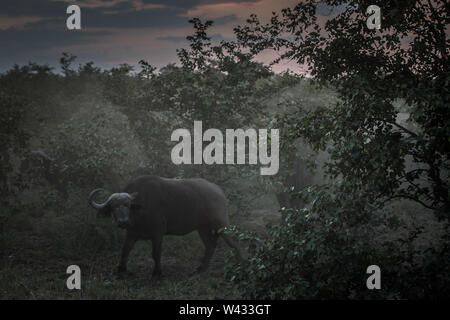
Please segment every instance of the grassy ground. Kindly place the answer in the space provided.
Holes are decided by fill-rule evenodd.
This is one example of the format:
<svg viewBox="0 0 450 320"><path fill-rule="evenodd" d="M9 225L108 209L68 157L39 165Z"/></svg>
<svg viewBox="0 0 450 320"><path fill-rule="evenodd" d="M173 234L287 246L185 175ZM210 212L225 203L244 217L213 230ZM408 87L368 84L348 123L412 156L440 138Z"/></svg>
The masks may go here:
<svg viewBox="0 0 450 320"><path fill-rule="evenodd" d="M225 278L224 271L226 256L230 249L221 238L208 271L199 275L192 275L199 263L204 251L202 242L196 232L182 237L170 236L164 237L162 263L164 277L152 280L153 261L151 257L151 241L139 241L130 255L128 267L131 274L120 279L115 275L125 231L117 229L108 219L96 219L91 211L86 211L86 215L57 217L53 214L32 216L22 213L13 217L3 229L0 235L0 299L241 299L240 295ZM399 218L406 222L407 229L402 228L388 237L408 238L408 230L415 230L417 226L424 226L425 230L413 244L418 247L433 247L437 245L442 226L428 213L424 213L411 203L402 203L397 207L393 208ZM251 230L263 234L267 231L265 227L267 223L278 223L280 217L273 195L257 200L258 205L246 216L232 217L232 222L242 230ZM78 265L81 269L81 290L67 290L66 281L69 276L66 272L68 265Z"/></svg>
<svg viewBox="0 0 450 320"><path fill-rule="evenodd" d="M199 275L192 275L199 263L205 249L196 231L184 237L168 236L164 238L162 259L163 277L159 279L152 279L153 261L151 257L151 241L139 241L131 253L128 265L128 269L131 274L119 279L115 273L119 258L125 232L114 227L109 221L99 221L94 216L83 223L74 223L69 217L42 216L33 218L18 215L11 221L2 236L2 261L0 261L0 299L240 299L239 295L224 277L224 266L229 248L221 238L208 271ZM266 222L277 220L276 206L272 209L256 209L248 216L239 218L240 222L234 222L246 229L263 231ZM78 265L81 269L81 290L67 290L66 281L69 276L66 272L68 265ZM99 245L99 241L109 237L105 245Z"/></svg>
<svg viewBox="0 0 450 320"><path fill-rule="evenodd" d="M221 242L211 264L211 268L202 275L189 276L194 272L203 253L203 248L198 235L194 233L182 238L166 237L162 262L164 275L161 279L152 280L151 275L153 264L151 257L151 243L146 241L138 242L130 257L128 270L132 273L119 280L115 275L115 271L120 251L120 244L115 248L98 252L92 252L87 248L84 256L74 255L74 259L67 255L63 258L52 252L52 244L38 238L28 238L28 246L12 248L11 253L6 257L5 266L0 272L0 298L5 299L212 299L235 298L236 294L223 277L224 255L228 248ZM67 290L66 285L66 268L72 264L80 265L82 276L82 290Z"/></svg>

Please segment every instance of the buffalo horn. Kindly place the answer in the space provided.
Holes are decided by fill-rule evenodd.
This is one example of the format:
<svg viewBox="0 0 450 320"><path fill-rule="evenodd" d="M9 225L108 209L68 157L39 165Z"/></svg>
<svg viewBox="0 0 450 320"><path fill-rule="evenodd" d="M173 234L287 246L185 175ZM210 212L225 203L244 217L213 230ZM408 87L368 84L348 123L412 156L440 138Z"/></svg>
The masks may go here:
<svg viewBox="0 0 450 320"><path fill-rule="evenodd" d="M96 188L98 189L94 189L90 194L88 200L89 202L92 207L98 210L104 208L108 202L107 200L105 203L100 204L96 203L93 199L96 194L101 191L104 191L104 189L100 188Z"/></svg>

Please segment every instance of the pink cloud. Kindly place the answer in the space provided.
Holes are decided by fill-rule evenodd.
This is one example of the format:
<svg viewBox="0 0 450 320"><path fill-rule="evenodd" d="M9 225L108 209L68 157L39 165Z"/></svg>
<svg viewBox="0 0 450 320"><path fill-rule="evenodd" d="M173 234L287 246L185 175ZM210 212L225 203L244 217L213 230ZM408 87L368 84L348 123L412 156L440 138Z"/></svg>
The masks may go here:
<svg viewBox="0 0 450 320"><path fill-rule="evenodd" d="M75 4L83 8L110 8L115 6L121 3L131 3L135 10L151 9L158 8L163 8L167 6L160 4L145 3L141 0L112 0L108 1L94 0L80 0L75 3L71 0L61 0L69 4Z"/></svg>
<svg viewBox="0 0 450 320"><path fill-rule="evenodd" d="M35 16L28 16L14 17L0 16L0 30L4 30L13 27L19 28L29 23L37 22L46 19L41 17Z"/></svg>

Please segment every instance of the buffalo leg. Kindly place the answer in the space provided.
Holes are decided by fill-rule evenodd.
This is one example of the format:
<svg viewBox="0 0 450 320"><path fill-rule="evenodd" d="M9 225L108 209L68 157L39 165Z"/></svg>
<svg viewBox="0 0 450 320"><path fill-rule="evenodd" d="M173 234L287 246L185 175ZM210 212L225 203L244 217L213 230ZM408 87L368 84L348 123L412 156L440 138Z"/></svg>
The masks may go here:
<svg viewBox="0 0 450 320"><path fill-rule="evenodd" d="M200 229L198 232L204 244L205 248L205 252L201 265L197 269L198 272L202 272L206 270L208 266L216 247L218 238L217 234L213 233L213 230L209 229Z"/></svg>
<svg viewBox="0 0 450 320"><path fill-rule="evenodd" d="M127 263L130 252L133 248L136 241L136 238L127 233L127 235L122 250L120 262L118 268L118 273L121 273L126 272L127 268Z"/></svg>
<svg viewBox="0 0 450 320"><path fill-rule="evenodd" d="M160 276L162 275L161 264L162 244L162 237L160 237L152 239L152 256L154 261L154 265L153 276Z"/></svg>

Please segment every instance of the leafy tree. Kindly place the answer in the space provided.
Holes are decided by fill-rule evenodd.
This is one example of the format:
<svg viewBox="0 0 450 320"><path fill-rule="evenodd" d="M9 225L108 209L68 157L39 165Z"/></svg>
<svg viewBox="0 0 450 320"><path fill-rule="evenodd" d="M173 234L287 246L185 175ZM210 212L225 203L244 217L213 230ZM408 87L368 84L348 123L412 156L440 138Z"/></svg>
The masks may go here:
<svg viewBox="0 0 450 320"><path fill-rule="evenodd" d="M76 56L72 54L64 52L62 55L62 56L59 61L60 61L60 66L63 73L65 77L70 77L68 76L74 75L75 71L71 69L71 64L76 60Z"/></svg>
<svg viewBox="0 0 450 320"><path fill-rule="evenodd" d="M124 182L128 180L143 157L139 141L135 139L135 135L129 124L126 116L119 112L110 104L104 102L100 104L95 103L84 105L66 121L58 125L57 134L49 140L49 146L61 175L60 179L71 185L75 185L78 189L82 188L82 192L100 185L109 187L113 191L119 191L123 186Z"/></svg>
<svg viewBox="0 0 450 320"><path fill-rule="evenodd" d="M212 21L203 22L198 19L193 19L194 34L187 37L190 43L189 47L177 51L181 66L171 64L161 69L159 73L153 73L154 69L146 62L142 61L143 70L142 77L147 80L142 88L143 97L139 105L145 107L139 111L142 119L147 119L152 124L138 129L149 143L159 143L149 138L155 135L148 131L162 126L148 117L150 111L168 114L172 123L165 122L160 130L168 136L166 132L179 128L191 128L195 120L202 120L204 128L217 128L221 130L228 128L273 128L273 117L267 113L266 101L282 89L295 83L297 79L291 75L277 76L266 66L254 61L252 53L246 53L236 44L223 41L214 45L207 33ZM237 198L242 205L249 203L248 199L242 199L243 192L233 183L242 178L256 186L260 184L256 166L194 165L184 165L181 169L172 167L169 175L174 175L201 176L216 182L228 190L233 203ZM170 155L170 148L166 148L166 154ZM239 187L248 187L241 183ZM255 192L255 196L262 193Z"/></svg>
<svg viewBox="0 0 450 320"><path fill-rule="evenodd" d="M320 84L333 86L337 91L341 101L331 108L324 107L313 110L302 110L286 120L292 129L289 133L292 137L303 136L317 149L327 149L331 157L327 172L332 178L340 177L364 192L370 202L381 207L390 200L400 198L413 200L428 208L433 209L439 217L450 219L449 176L450 133L449 114L449 42L446 32L450 20L448 3L412 1L381 3L382 21L380 30L371 30L366 27L366 9L374 1L324 1L329 6L345 6L345 10L328 18L324 24L315 13L317 8L315 1L301 2L293 8L284 9L280 15L274 14L269 24L262 24L254 14L245 26L235 29L240 42L255 54L269 48L282 52L280 59L292 59L301 64L305 63L310 73ZM407 106L409 128L396 120L400 110L395 105L401 99Z"/></svg>
<svg viewBox="0 0 450 320"><path fill-rule="evenodd" d="M19 152L25 147L28 136L23 129L24 113L28 102L18 95L6 93L2 88L0 90L0 117L1 121L0 138L2 142L2 148L0 152L0 189L3 194L13 196L12 194L13 190L10 179L11 172L13 169L12 162L15 153ZM7 207L8 197L3 197L2 202L2 206Z"/></svg>
<svg viewBox="0 0 450 320"><path fill-rule="evenodd" d="M335 88L339 98L333 105L304 108L300 100L295 110L288 115L280 117L280 127L287 128L283 133L285 139L303 138L317 151L327 151L331 157L325 165L329 183L292 193L292 197L308 201L310 206L301 210L287 209L287 224L271 228L269 238L230 232L251 242L249 262L229 267L228 274L245 296L257 298L401 298L448 297L449 278L445 270L450 268L448 230L438 249L431 249L425 252L411 248L421 231L413 232L404 241L380 240L381 234L394 230L397 226L389 204L395 199L408 199L434 211L437 217L450 221L449 184L450 125L449 119L449 42L446 35L449 22L448 3L427 1L381 2L382 20L380 31L366 28L366 9L373 1L322 1L323 5L345 9L326 18L318 16L316 1L302 1L293 8L286 8L279 14L274 13L269 23L264 24L254 15L242 26L235 29L240 44L254 54L269 49L281 52L281 57L273 62L290 59L306 65L316 84ZM371 292L365 287L366 269L369 264L378 264L383 271L384 290ZM406 123L399 121L400 110L408 114Z"/></svg>
<svg viewBox="0 0 450 320"><path fill-rule="evenodd" d="M223 41L217 45L212 45L206 31L212 25L212 21L207 21L203 23L198 19L189 20L194 25L195 34L186 38L190 41L190 49L181 49L177 51L182 67L170 65L163 69L159 78L153 80L154 86L160 90L159 95L153 98L156 103L162 106L167 106L172 111L180 115L190 123L194 120L202 120L207 127L230 128L248 126L264 116L265 110L261 106L261 102L279 89L269 79L274 75L268 68L259 63L252 61L252 54L243 54L239 47Z"/></svg>

